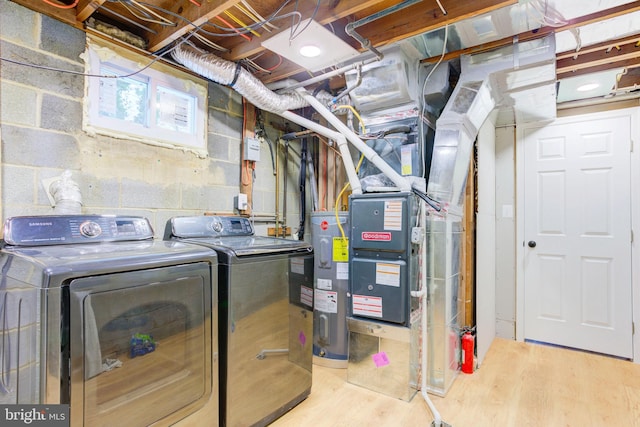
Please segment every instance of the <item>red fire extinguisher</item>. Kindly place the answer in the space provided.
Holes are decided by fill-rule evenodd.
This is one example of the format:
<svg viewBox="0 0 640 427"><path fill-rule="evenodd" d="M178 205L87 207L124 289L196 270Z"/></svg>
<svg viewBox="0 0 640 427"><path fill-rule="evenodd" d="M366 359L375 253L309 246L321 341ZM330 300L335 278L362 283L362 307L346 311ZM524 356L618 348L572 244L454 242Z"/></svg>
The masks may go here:
<svg viewBox="0 0 640 427"><path fill-rule="evenodd" d="M474 367L474 344L475 340L471 332L472 331L466 331L463 335L461 339L462 357L462 366L461 368L462 372L469 374L473 373Z"/></svg>

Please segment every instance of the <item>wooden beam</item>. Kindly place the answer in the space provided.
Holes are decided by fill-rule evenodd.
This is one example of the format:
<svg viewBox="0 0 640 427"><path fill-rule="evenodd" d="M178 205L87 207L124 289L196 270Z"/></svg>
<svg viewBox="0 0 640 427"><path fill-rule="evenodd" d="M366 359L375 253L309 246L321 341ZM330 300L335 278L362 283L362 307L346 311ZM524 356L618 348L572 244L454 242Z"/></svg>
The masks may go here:
<svg viewBox="0 0 640 427"><path fill-rule="evenodd" d="M630 13L640 11L640 1L634 1L634 2L605 10L570 20L566 25L559 27L553 27L545 26L533 31L522 33L479 45L447 53L443 59L445 61L459 57L464 54L473 54L487 51L513 44L515 41L522 42L541 38L549 34L577 28ZM424 59L420 62L425 62L429 63L438 61L439 56Z"/></svg>
<svg viewBox="0 0 640 427"><path fill-rule="evenodd" d="M398 12L379 19L355 30L361 35L372 43L376 47L384 45L437 29L464 19L490 12L494 10L516 4L518 0L477 0L471 1L449 0L440 0L448 15L444 15L435 2L428 2L424 1L408 7Z"/></svg>
<svg viewBox="0 0 640 427"><path fill-rule="evenodd" d="M638 64L638 67L627 69L627 73L622 75L618 83L618 89L629 89L634 90L640 88L640 64Z"/></svg>
<svg viewBox="0 0 640 427"><path fill-rule="evenodd" d="M322 2L314 19L321 24L325 25L346 17L366 8L374 6L382 2L382 0L342 0L338 2ZM238 37L228 41L225 45L231 52L221 55L223 58L234 61L258 54L264 50L261 43L280 32L275 31L271 33L262 33L260 38L255 37L249 42ZM301 14L301 19L303 20L311 17L315 8L315 0L313 3L307 2L300 6L297 11ZM293 3L283 9L280 15L284 15L295 11L296 5ZM274 23L281 25L284 32L290 25L290 21L282 20Z"/></svg>
<svg viewBox="0 0 640 427"><path fill-rule="evenodd" d="M604 63L599 65L586 68L578 69L574 71L568 69L560 73L556 74L558 80L565 78L578 76L609 70L613 68L624 68L628 69L640 67L640 61L637 57L623 61L619 61L614 64Z"/></svg>
<svg viewBox="0 0 640 427"><path fill-rule="evenodd" d="M448 13L444 16L435 2L424 1L366 25L362 27L362 31L375 31L375 38L369 37L374 45L386 44L390 31L379 31L380 28L390 28L391 33L396 35L390 41L396 41L425 31L425 22L429 22L429 28L434 29L479 14L517 3L517 0L477 0L473 2L459 2L455 0L443 0L443 5ZM318 21L322 24L345 17L349 13L358 16L364 12L371 14L379 12L387 8L390 2L359 2L356 8L352 0L339 2L335 9L321 8L317 15ZM262 40L243 43L232 49L231 53L221 55L227 59L234 60L259 53L264 49L258 45ZM270 75L261 79L266 83L279 80L302 72L305 69L295 64L285 67L281 67ZM421 10L423 15L427 11L428 17L440 15L438 20L426 19L421 16L416 16L415 9ZM359 50L365 50L353 40L348 41ZM385 23L387 20L402 20L400 24ZM356 29L359 33L361 29Z"/></svg>
<svg viewBox="0 0 640 427"><path fill-rule="evenodd" d="M77 22L76 17L76 12L75 8L69 9L60 9L42 2L42 0L12 0L16 3L32 10L43 14L77 28L82 28L82 23ZM63 6L65 4L59 3Z"/></svg>
<svg viewBox="0 0 640 427"><path fill-rule="evenodd" d="M240 192L247 195L248 209L239 211L242 214L251 214L253 210L253 202L252 198L253 190L253 171L255 167L255 162L246 160L244 157L246 138L255 138L256 116L256 107L243 98L242 100L243 108L243 126L241 146L240 183L239 182Z"/></svg>
<svg viewBox="0 0 640 427"><path fill-rule="evenodd" d="M155 24L149 26L158 33L149 37L149 51L155 52L188 33L194 28L193 25L199 26L214 18L228 9L239 3L241 0L224 0L202 1L200 7L196 6L188 0L179 0L166 7L169 10L185 19L176 19L178 27L168 27Z"/></svg>
<svg viewBox="0 0 640 427"><path fill-rule="evenodd" d="M569 51L557 54L556 57L557 60L580 57L586 54L595 52L617 48L628 44L632 44L634 45L640 42L640 33L635 35L626 37L623 38L600 43L583 48L578 51Z"/></svg>
<svg viewBox="0 0 640 427"><path fill-rule="evenodd" d="M79 22L83 22L91 16L106 0L80 0L76 8L76 20Z"/></svg>
<svg viewBox="0 0 640 427"><path fill-rule="evenodd" d="M556 65L558 79L577 76L613 68L635 68L640 66L640 34L634 35L589 46L577 52L573 51L563 52L557 55L557 67Z"/></svg>
<svg viewBox="0 0 640 427"><path fill-rule="evenodd" d="M618 48L608 49L602 48L600 50L578 55L575 59L572 57L566 57L556 61L556 71L558 75L574 72L580 70L589 69L607 64L607 68L613 68L617 67L619 63L627 63L631 60L631 63L640 63L640 48L636 48L635 43L620 45L619 50Z"/></svg>

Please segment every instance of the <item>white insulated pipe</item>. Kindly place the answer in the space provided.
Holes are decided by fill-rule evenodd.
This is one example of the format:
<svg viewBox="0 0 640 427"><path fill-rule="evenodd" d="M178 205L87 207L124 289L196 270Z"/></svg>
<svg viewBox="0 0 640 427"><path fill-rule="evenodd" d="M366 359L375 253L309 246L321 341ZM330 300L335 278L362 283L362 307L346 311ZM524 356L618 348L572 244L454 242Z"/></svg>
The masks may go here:
<svg viewBox="0 0 640 427"><path fill-rule="evenodd" d="M362 193L360 181L359 181L351 155L349 151L347 141L344 135L289 111L286 111L278 114L282 117L319 134L336 141L342 157L343 164L347 173L347 177L353 193L358 194Z"/></svg>
<svg viewBox="0 0 640 427"><path fill-rule="evenodd" d="M398 187L399 191L406 192L411 192L412 188L409 181L399 174L380 157L378 153L364 143L357 135L326 107L303 88L296 89L309 104L320 114L336 129L347 138L352 145L358 150Z"/></svg>

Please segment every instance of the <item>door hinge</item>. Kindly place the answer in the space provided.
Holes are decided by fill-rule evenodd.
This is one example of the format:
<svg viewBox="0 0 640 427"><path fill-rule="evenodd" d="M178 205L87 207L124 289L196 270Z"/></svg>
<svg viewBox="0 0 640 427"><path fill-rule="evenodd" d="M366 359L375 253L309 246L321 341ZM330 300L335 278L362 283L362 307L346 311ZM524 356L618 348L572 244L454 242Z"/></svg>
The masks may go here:
<svg viewBox="0 0 640 427"><path fill-rule="evenodd" d="M634 241L634 232L635 231L631 230L631 242L633 245Z"/></svg>
<svg viewBox="0 0 640 427"><path fill-rule="evenodd" d="M632 322L632 335L635 335L635 322Z"/></svg>
<svg viewBox="0 0 640 427"><path fill-rule="evenodd" d="M631 140L630 143L631 143L630 146L630 152L632 152L633 154L634 150L634 140Z"/></svg>

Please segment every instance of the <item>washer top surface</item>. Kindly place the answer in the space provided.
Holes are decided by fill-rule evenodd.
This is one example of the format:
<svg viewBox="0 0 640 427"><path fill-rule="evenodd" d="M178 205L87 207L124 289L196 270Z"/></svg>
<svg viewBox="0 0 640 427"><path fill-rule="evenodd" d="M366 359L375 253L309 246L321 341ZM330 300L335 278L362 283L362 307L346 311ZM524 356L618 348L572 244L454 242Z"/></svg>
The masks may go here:
<svg viewBox="0 0 640 427"><path fill-rule="evenodd" d="M217 256L215 252L207 248L176 241L162 241L153 239L153 233L146 218L134 217L69 215L71 216L54 216L20 217L9 218L5 224L5 237L1 253L5 269L10 269L15 277L28 276L36 280L50 281L44 286L56 286L64 279L123 271L156 268L179 264L203 261L217 264ZM33 269L40 270L42 274L34 274ZM82 226L87 224L88 228L83 231Z"/></svg>
<svg viewBox="0 0 640 427"><path fill-rule="evenodd" d="M208 216L199 216L197 217L176 217L169 220L165 229L165 239L177 239L184 242L193 243L210 247L214 249L227 252L239 257L270 253L289 252L312 252L312 247L308 242L273 237L255 236L253 228L248 218L240 217Z"/></svg>

